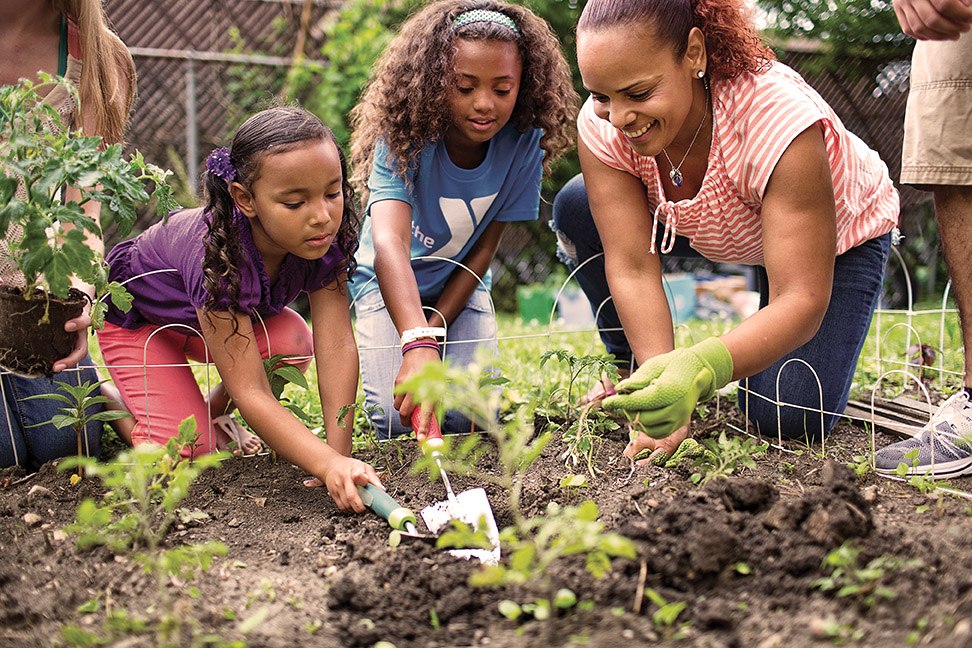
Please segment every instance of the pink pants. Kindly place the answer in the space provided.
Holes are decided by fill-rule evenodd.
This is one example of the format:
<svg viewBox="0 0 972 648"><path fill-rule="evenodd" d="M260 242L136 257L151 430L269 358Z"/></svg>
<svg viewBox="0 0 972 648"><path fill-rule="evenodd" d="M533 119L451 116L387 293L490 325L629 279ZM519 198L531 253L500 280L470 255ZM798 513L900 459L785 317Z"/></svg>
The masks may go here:
<svg viewBox="0 0 972 648"><path fill-rule="evenodd" d="M136 421L133 436L133 444L149 442L161 445L178 435L178 425L189 416L195 416L200 445L192 452L200 454L216 451L216 436L211 421L210 409L187 361L207 362L206 349L202 336L183 327L164 328L149 324L137 329L126 329L108 323L98 334L100 349L112 379L121 393L125 405ZM311 331L301 316L286 307L280 314L265 320L266 332L259 321L254 322L254 334L262 357L267 358L271 354L285 354L308 358L314 353ZM302 372L311 364L308 359L294 363ZM190 448L185 448L182 455L190 455Z"/></svg>

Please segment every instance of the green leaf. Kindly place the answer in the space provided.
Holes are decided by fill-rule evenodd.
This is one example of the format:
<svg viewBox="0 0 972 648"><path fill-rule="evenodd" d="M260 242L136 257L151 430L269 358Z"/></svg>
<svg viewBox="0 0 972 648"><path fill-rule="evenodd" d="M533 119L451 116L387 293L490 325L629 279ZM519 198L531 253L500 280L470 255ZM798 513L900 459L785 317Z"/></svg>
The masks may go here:
<svg viewBox="0 0 972 648"><path fill-rule="evenodd" d="M562 608L570 608L577 604L577 598L573 591L565 588L562 588L557 591L553 602L555 607Z"/></svg>
<svg viewBox="0 0 972 648"><path fill-rule="evenodd" d="M514 621L520 617L522 613L520 605L513 601L508 599L504 599L499 602L498 605L499 612L505 617Z"/></svg>
<svg viewBox="0 0 972 648"><path fill-rule="evenodd" d="M97 612L100 608L100 601L96 598L92 598L87 601L76 608L76 610L79 614L83 614Z"/></svg>

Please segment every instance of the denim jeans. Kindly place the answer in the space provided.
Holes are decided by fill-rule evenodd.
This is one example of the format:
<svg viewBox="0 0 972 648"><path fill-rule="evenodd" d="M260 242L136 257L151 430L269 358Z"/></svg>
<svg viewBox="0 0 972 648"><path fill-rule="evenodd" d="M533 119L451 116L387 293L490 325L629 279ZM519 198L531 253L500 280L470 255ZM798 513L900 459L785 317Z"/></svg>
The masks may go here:
<svg viewBox="0 0 972 648"><path fill-rule="evenodd" d="M830 432L846 406L858 359L868 332L872 315L880 296L885 265L890 247L890 233L865 242L836 258L831 301L819 330L809 342L785 356L765 370L740 381L739 405L762 434L776 437L779 429L786 438L814 441L821 438L820 400L822 395L824 413L823 433ZM552 226L558 237L559 256L571 270L603 250L588 204L582 176L578 175L565 185L554 201ZM575 276L595 310L603 303L596 323L602 328L601 337L608 351L623 361L632 355L612 302L602 257L584 265ZM687 237L676 236L672 256L700 256L690 247ZM764 267L758 269L761 296L760 309L768 304L768 286ZM799 362L791 363L779 373L784 364L796 357L814 368L820 380L820 389L813 374ZM778 375L781 406L777 417L777 379Z"/></svg>
<svg viewBox="0 0 972 648"><path fill-rule="evenodd" d="M30 396L55 393L58 388L55 381L76 385L100 380L88 356L82 361L79 367L59 372L50 379L44 377L28 378L8 373L0 375L3 410L0 414L0 467L19 465L30 471L36 471L48 460L77 454L77 436L73 428L66 427L59 429L50 424L43 424L59 413L64 404L51 399L22 400ZM103 422L93 421L87 425L82 440L82 450L85 455L97 457L101 454L101 439ZM101 404L88 409L89 415L102 410ZM96 390L93 395L97 396L100 392Z"/></svg>
<svg viewBox="0 0 972 648"><path fill-rule="evenodd" d="M411 429L401 424L399 415L394 407L394 382L402 363L399 335L388 313L379 290L375 289L357 298L355 309L362 384L367 407L379 405L381 411L375 409L371 417L379 439L386 439L413 433ZM455 367L464 367L473 363L479 347L485 347L498 357L497 327L489 296L484 290L476 290L465 307L447 329L447 335L442 354ZM468 433L471 428L470 420L457 411L447 411L441 426L443 433ZM435 299L423 300L425 307L435 303Z"/></svg>

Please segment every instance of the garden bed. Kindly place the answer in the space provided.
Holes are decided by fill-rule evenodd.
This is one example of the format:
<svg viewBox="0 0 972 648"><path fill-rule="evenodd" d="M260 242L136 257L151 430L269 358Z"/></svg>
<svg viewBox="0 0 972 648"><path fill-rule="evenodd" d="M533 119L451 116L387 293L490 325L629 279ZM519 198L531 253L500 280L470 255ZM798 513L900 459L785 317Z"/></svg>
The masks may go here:
<svg viewBox="0 0 972 648"><path fill-rule="evenodd" d="M550 501L566 505L589 499L597 503L604 524L635 542L636 559L616 558L604 578L592 578L581 555L559 559L547 570L553 587L572 589L581 603L546 620L511 621L499 613L499 601L531 602L538 594L530 586L470 587L466 580L479 567L414 539L391 548L387 523L369 512L357 516L340 513L323 489L307 489L300 470L266 456L232 459L200 476L183 505L209 514L207 519L176 526L167 536L167 545L222 540L229 552L191 583L174 580L167 586L185 623L184 645L238 641L250 646L372 646L384 640L399 648L447 646L626 646L673 642L686 646L798 646L846 643L863 646L919 645L972 646L972 502L949 495L928 496L911 486L868 473L859 478L849 466L870 442L863 429L843 423L828 439L826 458L818 450L792 454L770 449L752 468L699 487L690 481L691 468L633 467L621 454L627 438L620 429L598 446L595 465L604 472L573 493L559 486L563 476L583 471L564 467L562 442L556 434L524 480L521 504L525 516L540 515ZM0 473L0 646L47 646L61 642L61 626L72 625L102 637L106 611L121 609L150 621L157 612L158 591L141 567L103 547L82 551L60 530L72 521L80 500L104 492L95 478L71 486L70 475L49 464L32 477L12 468ZM416 446L408 442L360 454L379 468L390 494L413 511L444 497L443 486L409 470ZM822 561L844 543L860 551L848 572L859 577L857 591L842 597L813 583L832 574ZM506 493L480 479L453 476L456 490L485 486L500 528L513 523ZM155 646L154 633L131 629L116 645ZM493 447L479 462L485 472L499 470ZM699 423L697 438L719 433L724 426ZM686 604L670 624L656 612L667 601L669 613ZM962 479L951 486L968 490L972 480ZM878 557L877 573L863 570ZM879 446L894 439L878 435Z"/></svg>

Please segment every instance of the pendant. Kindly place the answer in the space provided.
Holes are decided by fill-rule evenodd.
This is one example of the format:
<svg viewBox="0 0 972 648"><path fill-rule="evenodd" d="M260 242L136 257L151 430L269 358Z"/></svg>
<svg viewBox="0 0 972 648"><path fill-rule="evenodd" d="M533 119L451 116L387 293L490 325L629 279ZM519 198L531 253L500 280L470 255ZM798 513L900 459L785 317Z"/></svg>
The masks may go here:
<svg viewBox="0 0 972 648"><path fill-rule="evenodd" d="M669 174L672 182L675 187L680 188L683 186L683 178L681 173L678 168L672 168Z"/></svg>

